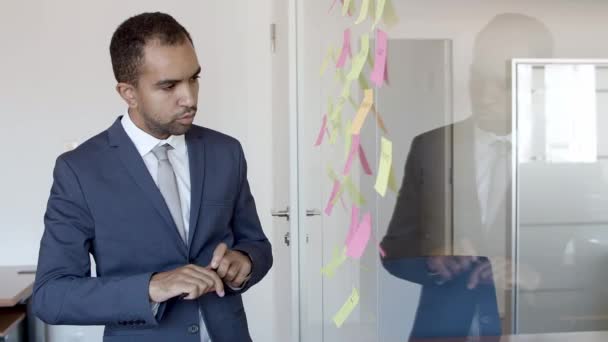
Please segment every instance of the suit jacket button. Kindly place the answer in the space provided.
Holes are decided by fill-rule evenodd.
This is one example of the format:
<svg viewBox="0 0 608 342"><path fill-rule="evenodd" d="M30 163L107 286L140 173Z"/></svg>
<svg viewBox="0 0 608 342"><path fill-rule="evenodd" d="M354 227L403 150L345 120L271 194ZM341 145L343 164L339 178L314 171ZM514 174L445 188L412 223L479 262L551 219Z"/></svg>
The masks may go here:
<svg viewBox="0 0 608 342"><path fill-rule="evenodd" d="M193 324L188 327L188 332L192 334L195 334L199 332L199 326L197 324Z"/></svg>

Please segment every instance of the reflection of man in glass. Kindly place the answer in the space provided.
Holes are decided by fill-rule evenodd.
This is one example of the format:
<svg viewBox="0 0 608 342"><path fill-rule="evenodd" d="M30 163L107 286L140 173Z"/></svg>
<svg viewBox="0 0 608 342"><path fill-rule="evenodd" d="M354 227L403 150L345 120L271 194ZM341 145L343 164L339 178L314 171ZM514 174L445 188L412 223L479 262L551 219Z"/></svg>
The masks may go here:
<svg viewBox="0 0 608 342"><path fill-rule="evenodd" d="M552 56L552 37L547 28L534 18L518 14L501 14L492 19L476 37L470 75L470 93L473 115L466 120L421 134L414 139L407 159L403 181L387 233L381 244L386 254L382 261L385 268L397 277L423 285L412 337L474 336L500 335L501 331L496 288L504 290L514 285L510 260L511 237L511 111L510 107L511 93L510 61L514 58L542 58ZM517 286L538 287L539 277L530 270L520 266ZM502 292L498 291L498 302L505 303Z"/></svg>

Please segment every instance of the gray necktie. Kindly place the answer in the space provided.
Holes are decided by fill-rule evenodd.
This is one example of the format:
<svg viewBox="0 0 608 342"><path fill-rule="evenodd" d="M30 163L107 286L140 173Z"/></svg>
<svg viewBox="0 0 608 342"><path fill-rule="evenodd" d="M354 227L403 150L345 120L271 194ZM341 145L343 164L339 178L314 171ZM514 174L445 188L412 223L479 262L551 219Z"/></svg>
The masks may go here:
<svg viewBox="0 0 608 342"><path fill-rule="evenodd" d="M158 161L158 165L157 184L160 191L163 196L180 235L183 241L187 244L188 240L186 235L182 213L181 204L174 170L168 158L167 151L174 149L168 143L160 146L155 147L152 151Z"/></svg>

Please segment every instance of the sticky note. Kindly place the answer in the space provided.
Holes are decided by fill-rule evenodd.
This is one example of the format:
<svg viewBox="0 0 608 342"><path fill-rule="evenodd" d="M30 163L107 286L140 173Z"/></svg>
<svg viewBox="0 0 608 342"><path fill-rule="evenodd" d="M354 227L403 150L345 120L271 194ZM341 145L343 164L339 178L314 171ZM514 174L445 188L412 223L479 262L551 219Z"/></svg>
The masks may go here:
<svg viewBox="0 0 608 342"><path fill-rule="evenodd" d="M360 162L364 171L367 175L372 175L372 171L366 156L366 154L361 144L359 144L359 152L358 150L359 158Z"/></svg>
<svg viewBox="0 0 608 342"><path fill-rule="evenodd" d="M327 52L322 62L322 64L320 70L320 76L324 75L326 71L330 61L334 61L335 63L336 57L336 52L334 48L333 47L329 47Z"/></svg>
<svg viewBox="0 0 608 342"><path fill-rule="evenodd" d="M378 245L380 256L381 254L382 258L386 258L386 253L384 249L383 249L381 245Z"/></svg>
<svg viewBox="0 0 608 342"><path fill-rule="evenodd" d="M373 89L366 89L364 92L364 98L356 115L353 121L352 128L352 134L359 134L365 120L373 104L373 98L374 94Z"/></svg>
<svg viewBox="0 0 608 342"><path fill-rule="evenodd" d="M354 287L352 293L337 313L333 316L333 321L337 328L340 328L346 320L351 314L359 303L360 297L358 291Z"/></svg>
<svg viewBox="0 0 608 342"><path fill-rule="evenodd" d="M347 58L352 57L351 44L351 33L350 29L345 29L343 33L343 43L341 52L336 65L337 68L342 68L345 64Z"/></svg>
<svg viewBox="0 0 608 342"><path fill-rule="evenodd" d="M357 188L355 184L353 183L351 178L350 175L346 175L348 176L345 176L342 189L346 188L347 191L352 202L356 204L356 205L363 206L366 202L365 198Z"/></svg>
<svg viewBox="0 0 608 342"><path fill-rule="evenodd" d="M352 239L359 225L359 209L360 208L355 205L353 205L351 211L351 221L348 233L345 241L345 245L348 245ZM346 249L345 252L346 254Z"/></svg>
<svg viewBox="0 0 608 342"><path fill-rule="evenodd" d="M323 115L322 124L315 143L315 146L319 146L321 145L326 132L327 132L327 114Z"/></svg>
<svg viewBox="0 0 608 342"><path fill-rule="evenodd" d="M366 78L364 74L362 73L358 79L359 85L361 89L365 90L370 88L369 83Z"/></svg>
<svg viewBox="0 0 608 342"><path fill-rule="evenodd" d="M378 25L382 18L384 14L385 4L386 6L386 0L376 0L375 19L372 29L373 29Z"/></svg>
<svg viewBox="0 0 608 342"><path fill-rule="evenodd" d="M386 69L388 41L387 34L378 28L376 37L375 60L374 68L370 77L370 79L377 87L381 87L387 74Z"/></svg>
<svg viewBox="0 0 608 342"><path fill-rule="evenodd" d="M342 12L342 16L346 16L348 13L350 16L351 2L353 0L345 0L343 1Z"/></svg>
<svg viewBox="0 0 608 342"><path fill-rule="evenodd" d="M353 60L352 63L351 70L347 76L347 79L354 80L358 78L362 71L364 67L368 57L369 51L369 34L365 34L361 36L361 50Z"/></svg>
<svg viewBox="0 0 608 342"><path fill-rule="evenodd" d="M358 18L355 22L355 24L359 24L366 20L368 16L370 4L370 0L362 0L361 8L360 13Z"/></svg>
<svg viewBox="0 0 608 342"><path fill-rule="evenodd" d="M328 176L332 181L339 180L338 176L330 165L327 165L327 172Z"/></svg>
<svg viewBox="0 0 608 342"><path fill-rule="evenodd" d="M352 124L350 120L347 120L347 121L344 132L345 132L344 137L344 154L345 158L348 158L348 155L350 151L350 147L352 142L352 138L351 129Z"/></svg>
<svg viewBox="0 0 608 342"><path fill-rule="evenodd" d="M348 157L343 170L343 174L345 175L349 174L351 169L354 158L357 156L360 142L360 136L358 135L352 135L352 138L350 150Z"/></svg>
<svg viewBox="0 0 608 342"><path fill-rule="evenodd" d="M352 235L346 247L347 251L346 250L346 255L354 259L359 259L363 254L367 246L371 236L371 214L366 212L363 216L360 222L356 231Z"/></svg>
<svg viewBox="0 0 608 342"><path fill-rule="evenodd" d="M337 81L342 85L344 85L346 81L346 77L342 69L336 69L335 77L336 81Z"/></svg>
<svg viewBox="0 0 608 342"><path fill-rule="evenodd" d="M383 197L385 196L390 175L392 167L392 142L386 138L382 136L381 143L381 147L380 160L379 164L378 173L375 185L375 190Z"/></svg>
<svg viewBox="0 0 608 342"><path fill-rule="evenodd" d="M342 89L340 97L344 99L349 99L351 94L351 88L352 82L351 80L347 80L344 84Z"/></svg>
<svg viewBox="0 0 608 342"><path fill-rule="evenodd" d="M392 0L386 0L385 8L384 9L383 20L386 25L390 27L392 27L396 25L399 21L399 19L396 13L396 11L393 5Z"/></svg>
<svg viewBox="0 0 608 342"><path fill-rule="evenodd" d="M346 252L346 248L343 248L341 253L337 247L333 251L333 257L331 261L321 269L321 273L325 275L329 278L333 277L336 271L347 259Z"/></svg>
<svg viewBox="0 0 608 342"><path fill-rule="evenodd" d="M338 196L338 194L341 189L341 185L339 180L335 180L331 194L325 210L326 215L330 216L332 212L336 200Z"/></svg>

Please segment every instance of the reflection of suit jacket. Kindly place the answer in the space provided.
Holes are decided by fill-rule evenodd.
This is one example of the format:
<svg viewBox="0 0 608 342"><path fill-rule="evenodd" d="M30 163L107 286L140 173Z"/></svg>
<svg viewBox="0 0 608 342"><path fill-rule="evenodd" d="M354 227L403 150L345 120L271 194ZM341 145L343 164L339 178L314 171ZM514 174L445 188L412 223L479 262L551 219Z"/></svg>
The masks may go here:
<svg viewBox="0 0 608 342"><path fill-rule="evenodd" d="M429 274L426 261L429 255L453 255L452 245L456 239L453 232L458 232L470 241L480 257L495 252L498 246L504 245L506 232L496 232L491 229L494 225L506 227L507 223L505 215L497 216L493 225L484 228L482 224L477 187L473 121L469 119L422 134L414 139L406 162L403 180L388 230L381 243L386 256L382 261L385 268L396 277L423 285L412 337L455 336L467 336L476 307L479 311L481 334L486 335L501 334L494 284L484 285L474 292L466 289L465 274L440 286L435 283L437 279ZM433 318L444 317L441 324ZM450 320L452 324L442 325Z"/></svg>
<svg viewBox="0 0 608 342"><path fill-rule="evenodd" d="M452 254L451 245L462 238L469 239L478 255L494 255L508 247L510 228L510 200L502 202L508 210L502 210L487 227L482 226L476 177L475 140L472 118L421 134L414 139L406 162L403 180L387 232L382 242L382 246L389 260L393 258ZM510 191L504 198L510 199ZM455 237L454 232L460 234Z"/></svg>
<svg viewBox="0 0 608 342"><path fill-rule="evenodd" d="M205 128L194 126L186 133L191 179L191 214L188 246L183 242L162 196L134 145L123 129L119 119L109 129L86 142L76 149L59 157L54 170L54 180L45 217L45 230L41 243L38 267L32 302L36 314L46 322L54 324L105 325L104 341L184 341L199 342L199 308L203 312L207 329L213 341L250 341L241 293L262 279L272 265L271 247L262 230L246 176L246 164L240 144L234 139ZM222 241L231 248L245 252L252 260L253 270L246 287L239 291L228 290L223 299L213 293L205 294L197 300L183 300L175 298L161 304L157 316L153 316L148 296L149 279L153 273L171 270L187 264L209 265L214 249ZM96 259L97 278L90 278L89 252Z"/></svg>

